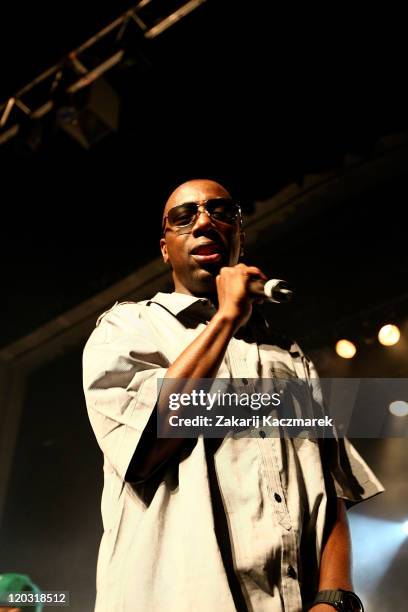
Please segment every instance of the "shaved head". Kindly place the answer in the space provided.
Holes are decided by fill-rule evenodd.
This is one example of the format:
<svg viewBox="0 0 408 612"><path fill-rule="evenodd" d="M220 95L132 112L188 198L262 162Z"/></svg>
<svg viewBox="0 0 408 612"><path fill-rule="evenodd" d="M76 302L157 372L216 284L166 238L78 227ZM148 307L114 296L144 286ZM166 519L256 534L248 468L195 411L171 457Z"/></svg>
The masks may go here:
<svg viewBox="0 0 408 612"><path fill-rule="evenodd" d="M163 218L173 206L186 202L199 201L215 197L231 197L228 191L220 184L215 181L208 179L192 179L180 185L172 192L165 205L163 213Z"/></svg>

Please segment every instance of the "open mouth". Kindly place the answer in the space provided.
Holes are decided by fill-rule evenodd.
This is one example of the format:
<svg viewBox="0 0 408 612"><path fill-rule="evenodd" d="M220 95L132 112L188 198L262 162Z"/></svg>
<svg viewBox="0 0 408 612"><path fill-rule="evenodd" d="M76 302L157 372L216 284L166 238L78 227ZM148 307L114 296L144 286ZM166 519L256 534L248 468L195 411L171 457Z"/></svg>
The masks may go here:
<svg viewBox="0 0 408 612"><path fill-rule="evenodd" d="M192 249L191 254L196 261L202 263L215 263L221 260L223 252L222 248L219 244L215 243L204 243Z"/></svg>

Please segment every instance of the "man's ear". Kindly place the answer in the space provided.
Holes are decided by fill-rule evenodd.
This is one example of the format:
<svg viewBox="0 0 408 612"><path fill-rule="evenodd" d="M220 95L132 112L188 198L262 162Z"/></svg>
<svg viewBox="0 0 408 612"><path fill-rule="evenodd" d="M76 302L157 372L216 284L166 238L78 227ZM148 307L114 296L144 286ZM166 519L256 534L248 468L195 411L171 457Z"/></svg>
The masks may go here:
<svg viewBox="0 0 408 612"><path fill-rule="evenodd" d="M164 263L167 264L169 264L169 258L168 254L166 241L164 237L160 239L160 247Z"/></svg>
<svg viewBox="0 0 408 612"><path fill-rule="evenodd" d="M243 257L244 253L245 238L245 234L244 232L240 232L240 258Z"/></svg>

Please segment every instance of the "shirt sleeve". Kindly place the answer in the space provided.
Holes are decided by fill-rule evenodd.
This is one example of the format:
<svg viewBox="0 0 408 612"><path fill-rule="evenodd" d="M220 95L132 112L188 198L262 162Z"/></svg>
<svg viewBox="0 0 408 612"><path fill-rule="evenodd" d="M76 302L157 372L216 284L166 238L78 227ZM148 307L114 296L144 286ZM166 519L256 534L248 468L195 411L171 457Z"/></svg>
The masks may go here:
<svg viewBox="0 0 408 612"><path fill-rule="evenodd" d="M165 375L169 364L166 358L158 349L145 323L140 316L141 307L137 304L125 303L115 306L98 320L96 328L90 337L85 347L83 357L83 377L84 391L89 418L98 443L106 459L122 480L137 482L131 472L137 467L132 459L147 435L156 437L156 426L155 409L161 380Z"/></svg>
<svg viewBox="0 0 408 612"><path fill-rule="evenodd" d="M321 439L320 444L323 469L326 480L337 497L345 500L348 508L360 502L370 498L384 491L384 487L347 437L339 438L335 431L333 437ZM319 404L325 412L323 394L316 369L313 363L302 353L306 375L309 380L313 402Z"/></svg>
<svg viewBox="0 0 408 612"><path fill-rule="evenodd" d="M336 496L346 501L347 507L350 507L360 502L370 498L384 491L384 487L358 452L352 443L346 438L324 439L323 444L322 460L324 468L328 469L333 480Z"/></svg>

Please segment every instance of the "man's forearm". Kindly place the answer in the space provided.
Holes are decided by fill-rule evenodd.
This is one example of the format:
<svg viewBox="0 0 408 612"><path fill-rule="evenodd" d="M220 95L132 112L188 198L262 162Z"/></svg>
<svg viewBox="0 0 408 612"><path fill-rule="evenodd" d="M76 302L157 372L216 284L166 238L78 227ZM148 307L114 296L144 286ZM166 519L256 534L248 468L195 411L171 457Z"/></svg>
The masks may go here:
<svg viewBox="0 0 408 612"><path fill-rule="evenodd" d="M213 317L205 329L185 349L168 369L166 374L166 378L171 379L191 379L211 378L215 376L220 366L229 342L234 334L235 329L235 325L233 320L217 312Z"/></svg>
<svg viewBox="0 0 408 612"><path fill-rule="evenodd" d="M342 588L346 590L352 590L351 563L352 562L350 533L344 500L337 499L337 516L332 529L328 537L322 553L319 580L319 590Z"/></svg>
<svg viewBox="0 0 408 612"><path fill-rule="evenodd" d="M345 504L343 500L337 498L337 515L324 547L321 558L319 578L319 591L340 589L349 590L353 590L352 581L352 574L351 569L352 565L351 542ZM326 604L319 604L310 609L314 612L328 612L333 611L333 607Z"/></svg>

